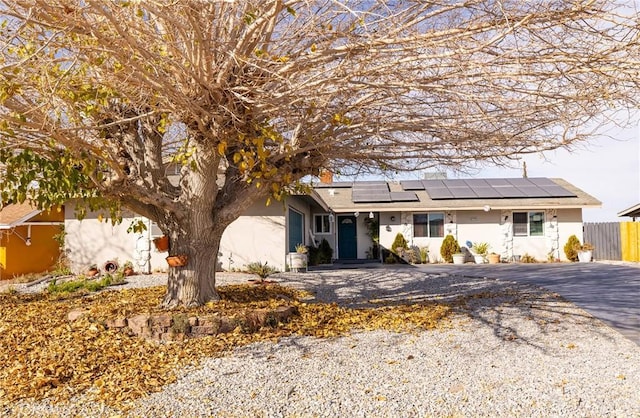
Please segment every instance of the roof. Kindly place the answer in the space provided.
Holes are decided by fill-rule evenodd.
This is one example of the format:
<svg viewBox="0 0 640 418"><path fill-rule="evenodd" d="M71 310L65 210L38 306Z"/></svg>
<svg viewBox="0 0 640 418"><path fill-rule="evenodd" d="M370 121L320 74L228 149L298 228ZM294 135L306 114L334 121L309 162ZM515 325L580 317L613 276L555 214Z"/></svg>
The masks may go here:
<svg viewBox="0 0 640 418"><path fill-rule="evenodd" d="M1 208L0 211L0 229L5 229L13 227L27 221L42 212L26 202L21 204L10 204Z"/></svg>
<svg viewBox="0 0 640 418"><path fill-rule="evenodd" d="M349 211L389 211L460 210L478 210L495 209L570 208L601 207L601 202L592 196L562 179L554 178L495 178L489 179L423 180L417 180L397 182L375 181L323 183L313 186L317 194L334 212Z"/></svg>
<svg viewBox="0 0 640 418"><path fill-rule="evenodd" d="M616 214L620 217L626 217L624 216L633 217L640 217L640 203L617 213L619 214Z"/></svg>

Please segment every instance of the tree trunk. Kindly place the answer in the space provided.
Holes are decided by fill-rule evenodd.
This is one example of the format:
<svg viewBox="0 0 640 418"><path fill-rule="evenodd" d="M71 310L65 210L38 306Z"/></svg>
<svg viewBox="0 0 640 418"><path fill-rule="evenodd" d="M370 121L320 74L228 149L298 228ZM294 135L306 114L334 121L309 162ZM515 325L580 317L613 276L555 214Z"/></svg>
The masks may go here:
<svg viewBox="0 0 640 418"><path fill-rule="evenodd" d="M216 301L220 299L215 289L215 276L217 264L217 259L221 238L226 225L218 225L214 228L212 224L213 217L211 210L203 210L199 212L192 208L190 212L192 216L179 220L174 218L172 224L169 228L170 243L169 256L182 255L188 256L185 266L169 267L167 292L162 303L163 307L169 309L179 306L191 307L200 306L210 301Z"/></svg>

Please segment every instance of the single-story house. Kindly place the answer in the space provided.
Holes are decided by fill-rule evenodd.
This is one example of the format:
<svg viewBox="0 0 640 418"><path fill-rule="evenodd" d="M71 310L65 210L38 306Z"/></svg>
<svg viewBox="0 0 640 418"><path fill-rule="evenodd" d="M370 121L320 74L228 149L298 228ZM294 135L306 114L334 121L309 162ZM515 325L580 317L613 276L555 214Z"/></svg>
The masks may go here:
<svg viewBox="0 0 640 418"><path fill-rule="evenodd" d="M622 211L618 212L617 216L622 217L631 217L634 222L636 221L636 218L640 218L640 203L637 204Z"/></svg>
<svg viewBox="0 0 640 418"><path fill-rule="evenodd" d="M52 269L55 265L60 253L60 244L54 237L61 232L61 228L64 223L64 213L61 208L56 208L49 211L41 211L24 202L23 204L10 204L0 208L0 280L13 278L20 275L31 273L38 273Z"/></svg>
<svg viewBox="0 0 640 418"><path fill-rule="evenodd" d="M306 196L290 196L284 203L268 206L257 202L227 228L222 238L219 260L224 270L239 269L253 261L266 262L283 271L289 264L288 253L294 252L297 244L316 246L325 238L334 251L333 256L336 261L364 260L373 256L372 227L377 229L380 246L390 248L397 234L401 232L412 247L428 248L430 262L441 261L439 250L445 235L452 234L463 247L468 243L488 242L492 251L499 253L506 262L518 255L528 254L541 261L549 259L566 259L562 248L571 234L583 241L582 208L601 207L601 202L562 179L538 178L495 178L491 179L442 179L390 181L323 182L314 186L312 193ZM101 223L93 216L79 222L73 215L73 203L65 206L65 226L69 256L75 268L114 259L135 261L140 272L166 269L165 254L156 251L150 242L161 233L150 221L144 233L125 233L129 223L137 218L131 213L120 225Z"/></svg>

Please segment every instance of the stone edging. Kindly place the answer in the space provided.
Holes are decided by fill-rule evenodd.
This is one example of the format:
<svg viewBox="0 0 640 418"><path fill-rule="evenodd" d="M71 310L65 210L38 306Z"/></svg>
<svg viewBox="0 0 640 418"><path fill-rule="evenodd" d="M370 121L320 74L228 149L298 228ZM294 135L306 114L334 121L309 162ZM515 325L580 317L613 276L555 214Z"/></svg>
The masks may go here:
<svg viewBox="0 0 640 418"><path fill-rule="evenodd" d="M139 314L128 317L121 317L106 320L104 325L108 329L112 329L133 336L159 341L181 341L187 338L195 338L232 332L239 327L245 332L254 332L265 326L274 327L281 323L287 323L292 316L300 315L296 306L282 306L274 309L258 309L247 312L243 315L232 317L223 316L218 313L201 316L191 316L187 314L173 314L169 313L151 314ZM80 308L70 311L68 315L68 321L73 322L89 314L88 310Z"/></svg>

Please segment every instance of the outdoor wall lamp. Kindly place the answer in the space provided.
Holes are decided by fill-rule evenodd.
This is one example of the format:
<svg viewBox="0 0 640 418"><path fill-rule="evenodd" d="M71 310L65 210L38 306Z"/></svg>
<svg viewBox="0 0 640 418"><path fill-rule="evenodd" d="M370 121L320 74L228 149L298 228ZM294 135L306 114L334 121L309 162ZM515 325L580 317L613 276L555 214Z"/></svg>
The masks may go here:
<svg viewBox="0 0 640 418"><path fill-rule="evenodd" d="M374 218L374 216L373 212L370 212L369 214L369 218L372 219Z"/></svg>
<svg viewBox="0 0 640 418"><path fill-rule="evenodd" d="M395 221L395 216L391 216L390 219L390 221L393 221L391 222Z"/></svg>
<svg viewBox="0 0 640 418"><path fill-rule="evenodd" d="M357 218L359 216L359 212L357 210L355 213L354 211L354 216Z"/></svg>

